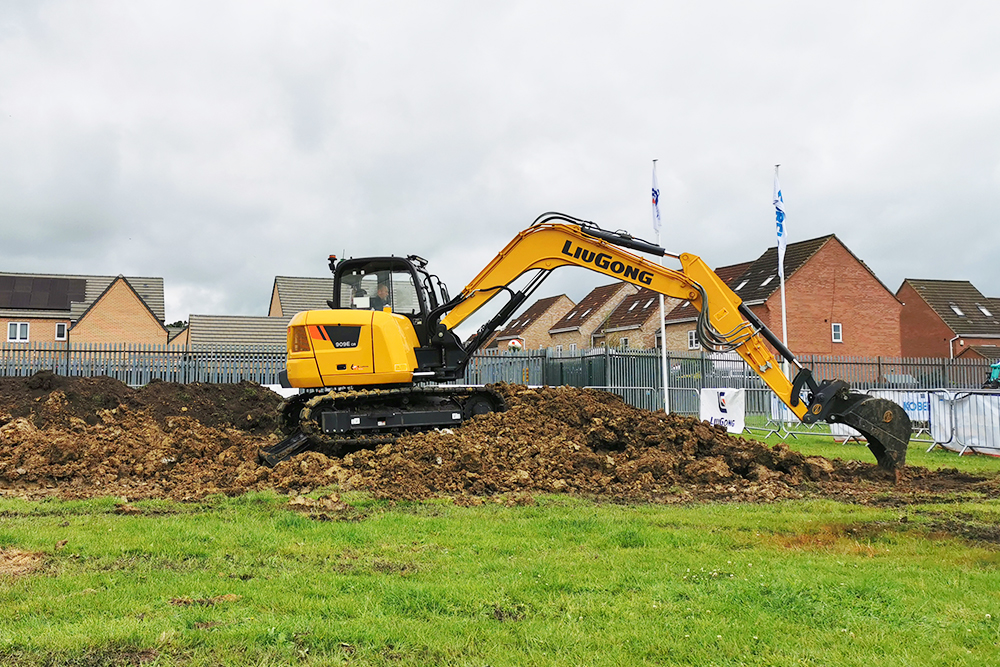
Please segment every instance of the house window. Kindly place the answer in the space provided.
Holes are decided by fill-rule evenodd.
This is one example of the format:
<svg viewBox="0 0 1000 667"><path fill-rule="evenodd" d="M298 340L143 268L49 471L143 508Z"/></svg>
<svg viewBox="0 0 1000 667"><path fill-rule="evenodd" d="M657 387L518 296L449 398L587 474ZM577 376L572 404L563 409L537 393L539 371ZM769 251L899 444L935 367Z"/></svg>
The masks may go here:
<svg viewBox="0 0 1000 667"><path fill-rule="evenodd" d="M562 351L562 346L561 344L555 346L555 350L557 353L561 353Z"/></svg>
<svg viewBox="0 0 1000 667"><path fill-rule="evenodd" d="M954 303L949 303L950 307L957 316L961 317L965 317L965 313L960 309L958 305Z"/></svg>
<svg viewBox="0 0 1000 667"><path fill-rule="evenodd" d="M744 280L739 283L739 284L735 289L734 291L737 291L741 289L747 284L748 280Z"/></svg>
<svg viewBox="0 0 1000 667"><path fill-rule="evenodd" d="M59 341L63 341L67 340L67 323L57 323L55 330L55 340Z"/></svg>
<svg viewBox="0 0 1000 667"><path fill-rule="evenodd" d="M697 337L696 330L688 330L688 349L694 350L699 348L699 343Z"/></svg>
<svg viewBox="0 0 1000 667"><path fill-rule="evenodd" d="M775 275L772 274L772 275L768 277L765 281L761 283L761 287L763 287L767 285L774 279Z"/></svg>
<svg viewBox="0 0 1000 667"><path fill-rule="evenodd" d="M624 337L620 338L619 343L620 348L625 349L629 348L629 340L627 337Z"/></svg>
<svg viewBox="0 0 1000 667"><path fill-rule="evenodd" d="M635 303L634 301L628 310L628 312L631 312L638 304L637 300Z"/></svg>
<svg viewBox="0 0 1000 667"><path fill-rule="evenodd" d="M993 318L993 314L987 308L982 305L977 303L976 305L981 312L987 317Z"/></svg>
<svg viewBox="0 0 1000 667"><path fill-rule="evenodd" d="M575 352L577 348L577 346L575 343L571 343L569 346L569 351L571 352Z"/></svg>
<svg viewBox="0 0 1000 667"><path fill-rule="evenodd" d="M8 322L8 331L7 342L28 342L29 338L29 323L25 322Z"/></svg>
<svg viewBox="0 0 1000 667"><path fill-rule="evenodd" d="M832 341L835 343L843 343L842 325L841 323L832 323Z"/></svg>
<svg viewBox="0 0 1000 667"><path fill-rule="evenodd" d="M649 308L652 303L653 303L654 299L650 298L647 302L643 307L644 309Z"/></svg>

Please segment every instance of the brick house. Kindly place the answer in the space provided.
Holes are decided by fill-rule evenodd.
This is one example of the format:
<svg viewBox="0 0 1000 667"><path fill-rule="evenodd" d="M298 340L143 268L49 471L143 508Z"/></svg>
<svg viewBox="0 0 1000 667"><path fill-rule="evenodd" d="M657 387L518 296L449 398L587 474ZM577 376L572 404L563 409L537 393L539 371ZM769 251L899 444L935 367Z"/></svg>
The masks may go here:
<svg viewBox="0 0 1000 667"><path fill-rule="evenodd" d="M592 334L601 326L623 299L636 293L639 289L630 283L617 282L607 285L596 287L563 317L548 330L552 345L557 351L566 350L573 350L593 347Z"/></svg>
<svg viewBox="0 0 1000 667"><path fill-rule="evenodd" d="M666 342L666 349L673 351L695 351L702 350L694 332L699 311L688 301L683 301L667 312L664 319L665 325L665 337L657 332L657 346L659 339L664 338ZM752 262L745 262L737 264L715 269L715 273L731 288L735 286L735 281L751 266Z"/></svg>
<svg viewBox="0 0 1000 667"><path fill-rule="evenodd" d="M575 305L565 294L536 300L530 307L508 323L504 328L497 331L485 347L503 350L513 341L518 341L524 349L544 349L553 345L548 331L555 323L563 318Z"/></svg>
<svg viewBox="0 0 1000 667"><path fill-rule="evenodd" d="M6 333L6 343L51 342L166 344L168 334L164 324L163 278L143 277L0 273L0 325Z"/></svg>
<svg viewBox="0 0 1000 667"><path fill-rule="evenodd" d="M902 357L961 357L968 347L1000 345L1000 311L995 300L986 297L968 281L905 279L895 295L903 304L901 319Z"/></svg>
<svg viewBox="0 0 1000 667"><path fill-rule="evenodd" d="M268 316L277 317L290 317L299 312L310 310L318 310L330 308L326 301L333 298L334 277L322 278L276 276L273 285L270 305Z"/></svg>
<svg viewBox="0 0 1000 667"><path fill-rule="evenodd" d="M179 334L170 340L170 346L213 347L240 345L238 346L285 346L287 341L287 327L290 317L276 317L216 315L200 315L192 314L189 318L188 326Z"/></svg>
<svg viewBox="0 0 1000 667"><path fill-rule="evenodd" d="M647 288L642 288L637 292L624 298L602 325L593 334L593 342L595 346L619 347L637 349L651 348L656 347L660 325L659 293ZM680 299L664 297L664 310L668 313L680 303Z"/></svg>
<svg viewBox="0 0 1000 667"><path fill-rule="evenodd" d="M788 334L787 346L796 355L807 354L876 357L901 357L900 319L903 303L834 234L790 244L786 248L784 267ZM780 281L777 273L777 247L770 247L736 278L726 283L772 332L782 338L782 322ZM685 323L688 338L694 329L694 317ZM672 345L671 334L668 326L667 344ZM688 345L669 349L690 349Z"/></svg>

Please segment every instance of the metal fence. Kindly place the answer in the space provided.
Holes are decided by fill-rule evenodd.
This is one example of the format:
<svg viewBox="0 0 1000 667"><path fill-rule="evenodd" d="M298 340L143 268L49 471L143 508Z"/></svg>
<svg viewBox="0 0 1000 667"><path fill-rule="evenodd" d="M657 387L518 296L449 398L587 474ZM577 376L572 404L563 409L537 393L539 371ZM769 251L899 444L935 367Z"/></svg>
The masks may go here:
<svg viewBox="0 0 1000 667"><path fill-rule="evenodd" d="M116 344L83 344L33 343L0 345L0 376L28 376L45 369L64 376L110 376L132 386L141 386L155 379L183 383L205 382L212 383L233 383L246 380L262 384L278 384L278 375L285 367L286 351L284 346L270 346L170 347L162 345Z"/></svg>
<svg viewBox="0 0 1000 667"><path fill-rule="evenodd" d="M110 375L135 386L155 378L179 382L231 382L246 379L274 385L285 361L285 346L260 346L170 347L162 345L34 343L28 344L0 344L0 376L26 376L43 369L70 376ZM653 409L662 408L662 377L660 351L656 349L635 350L600 348L567 352L547 350L504 351L490 350L478 352L468 365L463 382L470 384L487 384L500 381L536 385L559 385L603 387L634 391L638 401ZM858 389L978 390L990 369L986 360L954 359L857 358L826 356L806 356L799 359L819 379L842 378ZM690 401L687 390L720 387L767 390L766 386L736 353L667 352L671 406L684 413Z"/></svg>

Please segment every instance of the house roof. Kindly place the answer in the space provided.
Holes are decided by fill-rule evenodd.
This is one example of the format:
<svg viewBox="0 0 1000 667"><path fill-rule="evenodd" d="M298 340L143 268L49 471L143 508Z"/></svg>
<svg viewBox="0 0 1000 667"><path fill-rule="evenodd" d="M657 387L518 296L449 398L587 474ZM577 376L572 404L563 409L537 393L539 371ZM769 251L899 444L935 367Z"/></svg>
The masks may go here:
<svg viewBox="0 0 1000 667"><path fill-rule="evenodd" d="M744 262L742 263L716 268L715 272L725 284L731 288L738 283L736 282L750 267L755 262ZM672 323L695 320L698 316L698 310L688 301L684 301L666 315L665 318L666 323Z"/></svg>
<svg viewBox="0 0 1000 667"><path fill-rule="evenodd" d="M576 330L587 320L595 316L598 310L629 284L621 281L612 284L596 287L564 316L549 329L549 333L555 333Z"/></svg>
<svg viewBox="0 0 1000 667"><path fill-rule="evenodd" d="M319 278L313 277L299 277L275 276L273 291L277 292L282 314L289 317L299 312L329 308L326 301L333 298L334 279L330 277Z"/></svg>
<svg viewBox="0 0 1000 667"><path fill-rule="evenodd" d="M38 318L60 318L75 321L102 295L118 276L17 273L0 272L0 317L9 318L27 317ZM163 279L158 277L125 277L129 284L136 293L146 304L159 321L163 321L165 316Z"/></svg>
<svg viewBox="0 0 1000 667"><path fill-rule="evenodd" d="M640 328L651 316L659 314L659 292L646 288L641 288L637 293L627 296L615 309L601 327L602 331Z"/></svg>
<svg viewBox="0 0 1000 667"><path fill-rule="evenodd" d="M501 330L497 332L495 338L500 339L507 339L517 337L524 333L527 328L541 317L554 305L562 298L569 298L562 295L543 298L538 300L527 309L512 320Z"/></svg>
<svg viewBox="0 0 1000 667"><path fill-rule="evenodd" d="M945 323L957 335L971 336L982 335L989 336L1000 335L1000 310L992 300L986 297L968 281L905 279L904 283L909 285Z"/></svg>
<svg viewBox="0 0 1000 667"><path fill-rule="evenodd" d="M985 358L992 361L1000 360L1000 347L992 345L975 345L967 347L967 350L971 350L976 352Z"/></svg>
<svg viewBox="0 0 1000 667"><path fill-rule="evenodd" d="M741 274L731 287L744 302L766 301L780 286L777 268L777 246L767 249ZM831 239L836 237L832 234L823 237L787 244L784 260L784 273L786 281L827 243Z"/></svg>
<svg viewBox="0 0 1000 667"><path fill-rule="evenodd" d="M287 327L290 317L244 316L220 315L199 315L191 314L189 320L189 337L188 344L192 346L226 346L285 345L287 338Z"/></svg>

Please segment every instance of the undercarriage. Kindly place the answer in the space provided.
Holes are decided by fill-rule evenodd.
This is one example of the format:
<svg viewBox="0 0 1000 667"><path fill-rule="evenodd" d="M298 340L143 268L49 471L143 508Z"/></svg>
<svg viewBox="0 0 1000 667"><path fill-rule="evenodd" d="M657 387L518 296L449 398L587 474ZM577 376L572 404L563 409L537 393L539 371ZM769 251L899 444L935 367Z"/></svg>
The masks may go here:
<svg viewBox="0 0 1000 667"><path fill-rule="evenodd" d="M260 462L271 467L305 450L320 451L331 456L341 456L349 452L392 442L403 435L422 431L460 426L463 422L478 415L507 410L502 395L489 388L446 385L422 385L405 387L351 390L335 390L325 393L298 394L285 400L279 408L282 427L288 437L276 444L262 449L259 454Z"/></svg>

